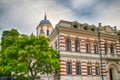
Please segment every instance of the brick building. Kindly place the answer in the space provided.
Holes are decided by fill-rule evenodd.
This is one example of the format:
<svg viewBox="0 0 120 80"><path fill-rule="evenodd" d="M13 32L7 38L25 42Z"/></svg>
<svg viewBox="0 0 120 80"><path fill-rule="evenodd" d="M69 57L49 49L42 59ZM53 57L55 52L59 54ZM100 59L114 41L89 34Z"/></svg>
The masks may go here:
<svg viewBox="0 0 120 80"><path fill-rule="evenodd" d="M59 74L60 80L103 80L101 79L103 76L104 80L120 80L120 38L118 34L120 31L115 28L117 27L106 26L102 26L100 22L98 25L99 26L94 25L90 25L86 23L80 23L76 21L72 22L68 21L60 20L61 21L57 24L53 30L52 26L50 22L45 22L43 26L39 25L36 29L38 30L36 31L50 32L49 35L45 34L51 38L50 45L54 47L55 49L59 50L60 67L61 67ZM47 26L48 24L48 27L43 30L41 29L45 26ZM39 31L38 29L39 27Z"/></svg>

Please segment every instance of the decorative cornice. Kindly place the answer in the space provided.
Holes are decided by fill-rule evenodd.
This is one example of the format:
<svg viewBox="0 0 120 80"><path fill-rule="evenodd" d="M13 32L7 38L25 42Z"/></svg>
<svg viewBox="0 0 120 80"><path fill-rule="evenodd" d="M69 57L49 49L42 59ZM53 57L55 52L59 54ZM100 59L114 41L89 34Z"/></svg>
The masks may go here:
<svg viewBox="0 0 120 80"><path fill-rule="evenodd" d="M89 53L85 53L79 52L80 53L76 52L72 52L64 51L60 51L60 56L63 57L74 58L78 58L91 59L95 59L100 60L100 55L98 54ZM118 55L117 57L113 56L111 57L107 55L102 55L104 61L105 60L109 60L116 61L120 61L120 57Z"/></svg>
<svg viewBox="0 0 120 80"><path fill-rule="evenodd" d="M98 38L98 32L94 32L90 31L80 30L72 28L59 26L60 31L59 29L60 33L64 32L62 33L70 34L74 34L75 35L89 37ZM101 33L101 39L109 40L114 41L118 40L118 36L109 34Z"/></svg>

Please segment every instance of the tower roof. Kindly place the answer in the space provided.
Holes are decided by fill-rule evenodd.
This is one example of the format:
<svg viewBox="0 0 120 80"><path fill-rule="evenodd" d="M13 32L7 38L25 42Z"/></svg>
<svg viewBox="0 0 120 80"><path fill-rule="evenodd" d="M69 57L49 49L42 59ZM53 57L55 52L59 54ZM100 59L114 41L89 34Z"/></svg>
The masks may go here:
<svg viewBox="0 0 120 80"><path fill-rule="evenodd" d="M46 13L44 16L44 19L40 21L39 25L42 25L47 24L52 25L50 21L48 20L47 19Z"/></svg>

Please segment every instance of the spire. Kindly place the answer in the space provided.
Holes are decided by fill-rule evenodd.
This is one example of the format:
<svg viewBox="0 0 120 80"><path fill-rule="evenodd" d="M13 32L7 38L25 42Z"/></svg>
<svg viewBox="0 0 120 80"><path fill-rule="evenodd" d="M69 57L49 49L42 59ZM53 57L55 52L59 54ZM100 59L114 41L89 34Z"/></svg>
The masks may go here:
<svg viewBox="0 0 120 80"><path fill-rule="evenodd" d="M46 12L45 11L44 20L47 20Z"/></svg>

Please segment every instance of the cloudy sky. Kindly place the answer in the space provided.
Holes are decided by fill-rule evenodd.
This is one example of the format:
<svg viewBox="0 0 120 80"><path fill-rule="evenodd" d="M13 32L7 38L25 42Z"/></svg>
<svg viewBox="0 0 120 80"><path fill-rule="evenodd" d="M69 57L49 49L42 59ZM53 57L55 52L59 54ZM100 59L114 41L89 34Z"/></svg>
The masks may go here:
<svg viewBox="0 0 120 80"><path fill-rule="evenodd" d="M13 28L17 29L20 33L28 34L29 35L32 33L36 34L36 27L39 23L44 17L45 11L47 15L47 17L51 22L53 25L53 26L59 22L59 20L77 21L81 23L95 24L96 25L100 22L104 25L118 26L117 27L119 30L120 28L120 0L0 0L0 36L3 30L5 30Z"/></svg>

